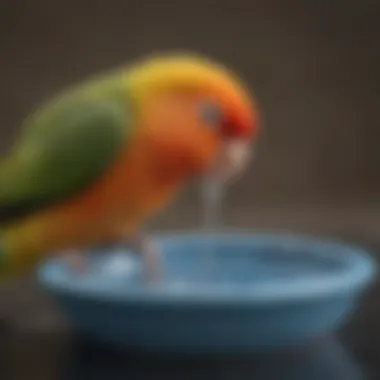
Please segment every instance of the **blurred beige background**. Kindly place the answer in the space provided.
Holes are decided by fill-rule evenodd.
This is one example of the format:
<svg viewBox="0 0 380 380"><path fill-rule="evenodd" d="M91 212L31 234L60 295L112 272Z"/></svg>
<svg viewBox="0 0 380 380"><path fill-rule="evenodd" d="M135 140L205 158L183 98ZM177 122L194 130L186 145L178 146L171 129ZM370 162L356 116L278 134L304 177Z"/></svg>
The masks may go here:
<svg viewBox="0 0 380 380"><path fill-rule="evenodd" d="M156 50L185 49L200 51L225 62L245 76L255 92L263 110L264 126L256 157L249 171L230 191L225 207L225 221L227 225L314 233L320 235L331 235L380 248L380 102L380 26L379 22L380 4L376 1L318 1L242 0L140 1L136 0L94 1L2 0L0 7L0 72L1 148L5 151L11 142L23 117L41 101L64 86L93 73ZM187 192L164 214L155 221L156 228L179 228L198 227L201 219L199 197L194 189ZM29 303L37 308L35 295L24 296L24 286L18 285L20 290L5 291L0 306L15 320L21 317L15 304ZM377 328L367 334L378 334L380 340L380 333ZM40 308L35 319L41 318L42 313Z"/></svg>

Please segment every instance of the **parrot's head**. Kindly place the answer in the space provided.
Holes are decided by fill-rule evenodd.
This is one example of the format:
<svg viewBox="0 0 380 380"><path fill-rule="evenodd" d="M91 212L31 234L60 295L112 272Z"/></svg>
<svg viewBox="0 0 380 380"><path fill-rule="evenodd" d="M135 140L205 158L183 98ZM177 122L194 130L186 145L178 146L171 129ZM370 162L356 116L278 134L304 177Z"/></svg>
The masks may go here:
<svg viewBox="0 0 380 380"><path fill-rule="evenodd" d="M190 54L174 54L150 58L136 65L129 75L129 83L140 117L140 122L146 126L145 130L161 149L161 160L163 156L171 163L168 167L174 172L191 175L201 175L207 173L213 173L223 180L232 178L246 167L258 132L258 116L256 106L253 99L238 78L226 68L219 64L201 56Z"/></svg>

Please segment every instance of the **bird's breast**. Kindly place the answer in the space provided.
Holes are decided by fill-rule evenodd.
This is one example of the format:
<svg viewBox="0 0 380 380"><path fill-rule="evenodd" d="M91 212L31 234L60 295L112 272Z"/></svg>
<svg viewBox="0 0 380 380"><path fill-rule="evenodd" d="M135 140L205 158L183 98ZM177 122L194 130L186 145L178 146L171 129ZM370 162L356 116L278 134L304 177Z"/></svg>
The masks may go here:
<svg viewBox="0 0 380 380"><path fill-rule="evenodd" d="M160 208L164 206L174 192L178 189L180 182L177 178L163 175L164 168L160 168L159 163L152 149L144 149L144 144L121 153L115 164L82 200L82 207L84 213L91 214L96 213L92 219L102 220L105 226L120 224L138 225Z"/></svg>

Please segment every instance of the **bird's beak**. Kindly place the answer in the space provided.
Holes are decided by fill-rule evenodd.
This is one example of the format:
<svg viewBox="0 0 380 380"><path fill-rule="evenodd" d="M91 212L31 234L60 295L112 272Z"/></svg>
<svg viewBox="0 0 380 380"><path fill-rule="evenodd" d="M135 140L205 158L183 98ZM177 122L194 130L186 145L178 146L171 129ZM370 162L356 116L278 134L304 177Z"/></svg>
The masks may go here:
<svg viewBox="0 0 380 380"><path fill-rule="evenodd" d="M223 182L228 182L233 179L234 179L244 171L248 165L253 153L253 147L251 143L244 139L229 139L223 142L219 153L211 170L211 174L216 179Z"/></svg>

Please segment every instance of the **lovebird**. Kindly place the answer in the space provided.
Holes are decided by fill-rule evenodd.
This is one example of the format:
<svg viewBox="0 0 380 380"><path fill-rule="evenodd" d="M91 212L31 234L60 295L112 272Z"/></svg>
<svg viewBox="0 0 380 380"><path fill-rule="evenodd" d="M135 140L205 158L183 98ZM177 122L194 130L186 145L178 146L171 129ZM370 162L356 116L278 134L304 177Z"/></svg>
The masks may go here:
<svg viewBox="0 0 380 380"><path fill-rule="evenodd" d="M23 274L33 269L41 259L58 252L80 253L101 244L123 242L133 244L141 255L145 274L150 279L158 276L159 268L156 250L148 236L142 233L144 224L165 207L178 192L191 180L213 174L226 182L247 166L249 154L258 135L258 110L253 96L235 74L223 65L199 54L175 52L145 57L122 67L88 78L81 83L65 88L61 93L46 102L24 120L18 138L7 154L0 160L0 278Z"/></svg>

